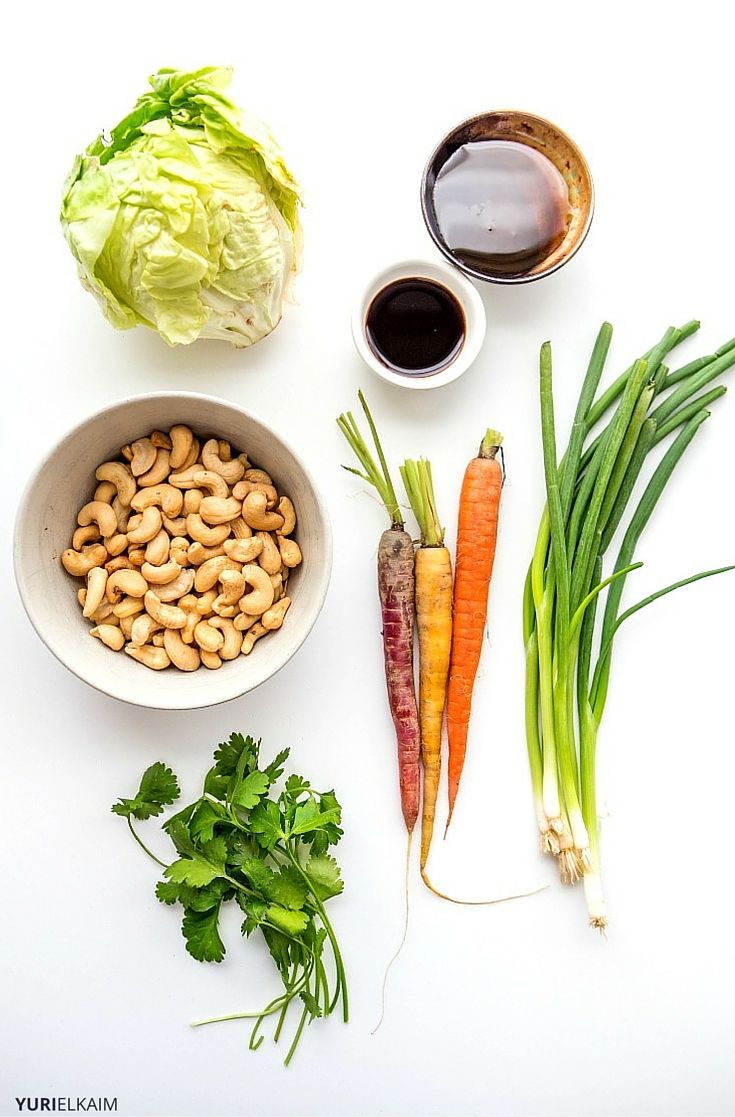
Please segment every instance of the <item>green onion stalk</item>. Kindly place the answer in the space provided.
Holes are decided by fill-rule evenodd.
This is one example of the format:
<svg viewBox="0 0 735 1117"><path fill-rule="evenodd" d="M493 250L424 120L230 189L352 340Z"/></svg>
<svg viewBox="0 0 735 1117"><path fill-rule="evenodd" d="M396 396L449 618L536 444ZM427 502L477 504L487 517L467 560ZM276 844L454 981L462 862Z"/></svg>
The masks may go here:
<svg viewBox="0 0 735 1117"><path fill-rule="evenodd" d="M670 327L657 343L602 391L598 392L612 337L612 327L604 322L597 337L582 385L566 449L559 459L556 436L550 342L543 343L540 356L540 406L546 500L524 591L523 632L526 655L525 727L534 803L542 850L556 856L563 881L572 883L583 877L590 924L603 931L608 923L601 881L595 766L597 739L608 694L614 639L623 622L654 601L688 584L733 569L732 565L708 570L679 580L621 612L626 577L642 565L633 558L639 540L669 479L725 387L711 384L735 364L735 338L714 352L673 370L665 363L670 353L700 326L695 320L678 328ZM640 475L649 454L664 441L668 444L642 493L638 495ZM606 553L621 531L623 540L609 574L604 573ZM596 623L600 600L605 600L601 623Z"/></svg>

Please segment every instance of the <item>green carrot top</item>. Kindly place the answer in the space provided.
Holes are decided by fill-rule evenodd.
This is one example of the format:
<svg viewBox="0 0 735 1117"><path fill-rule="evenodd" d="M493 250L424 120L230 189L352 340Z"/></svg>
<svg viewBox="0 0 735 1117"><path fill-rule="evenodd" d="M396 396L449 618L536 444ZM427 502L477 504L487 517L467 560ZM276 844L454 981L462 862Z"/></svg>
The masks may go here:
<svg viewBox="0 0 735 1117"><path fill-rule="evenodd" d="M414 460L407 459L401 467L400 471L409 500L420 529L422 547L442 547L444 542L444 529L439 520L434 494L431 464L427 459Z"/></svg>
<svg viewBox="0 0 735 1117"><path fill-rule="evenodd" d="M404 521L382 448L373 419L361 389L358 397L367 420L378 457L376 461L360 431L351 412L341 414L337 419L338 425L362 466L362 470L347 466L342 467L360 477L376 489L387 511L393 526L403 528Z"/></svg>

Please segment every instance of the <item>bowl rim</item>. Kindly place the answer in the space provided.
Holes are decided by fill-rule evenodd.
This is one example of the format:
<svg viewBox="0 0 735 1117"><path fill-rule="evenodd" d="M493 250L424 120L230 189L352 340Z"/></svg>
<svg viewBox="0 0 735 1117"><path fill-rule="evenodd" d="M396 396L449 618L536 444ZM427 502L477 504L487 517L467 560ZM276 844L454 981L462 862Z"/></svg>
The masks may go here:
<svg viewBox="0 0 735 1117"><path fill-rule="evenodd" d="M329 511L312 473L292 444L256 413L220 396L193 391L160 390L118 398L104 405L66 429L41 458L24 485L16 510L13 528L13 568L16 585L25 613L42 643L67 670L85 684L100 693L132 706L170 711L186 711L211 707L238 699L269 680L281 670L300 649L321 614L331 579L333 563L333 536ZM235 411L261 426L283 446L295 459L312 491L323 531L324 561L316 584L313 614L305 624L298 641L287 654L282 654L266 677L249 685L234 684L234 693L208 700L203 696L201 701L165 699L156 702L136 700L113 683L109 688L92 681L74 666L57 642L50 642L42 629L22 569L22 536L28 509L28 498L43 471L65 443L81 435L88 424L121 407L149 400L178 400L204 401ZM233 681L239 677L233 672Z"/></svg>
<svg viewBox="0 0 735 1117"><path fill-rule="evenodd" d="M461 377L474 363L482 350L487 330L487 316L482 296L470 279L457 268L448 266L442 259L410 257L396 260L373 273L367 282L362 283L358 295L354 298L351 319L351 329L354 346L358 354L373 374L392 385L413 390L429 390L444 387ZM424 278L444 286L461 303L466 325L464 343L454 359L446 366L435 373L413 376L397 372L382 363L367 342L365 327L365 318L371 302L381 289L395 280L412 277ZM470 314L465 313L465 304Z"/></svg>
<svg viewBox="0 0 735 1117"><path fill-rule="evenodd" d="M535 282L556 272L573 258L586 240L593 219L595 207L595 194L594 183L589 165L581 149L565 130L547 118L522 109L500 108L479 112L459 122L447 132L434 147L425 164L420 183L420 201L423 220L431 239L442 254L453 266L466 275L483 282L504 285L514 285ZM504 114L520 117L537 122L553 129L563 137L575 153L589 180L589 204L580 236L571 249L552 266L532 274L517 276L491 276L471 267L455 256L434 228L430 214L427 193L427 181L437 155L451 137L462 128L489 117Z"/></svg>

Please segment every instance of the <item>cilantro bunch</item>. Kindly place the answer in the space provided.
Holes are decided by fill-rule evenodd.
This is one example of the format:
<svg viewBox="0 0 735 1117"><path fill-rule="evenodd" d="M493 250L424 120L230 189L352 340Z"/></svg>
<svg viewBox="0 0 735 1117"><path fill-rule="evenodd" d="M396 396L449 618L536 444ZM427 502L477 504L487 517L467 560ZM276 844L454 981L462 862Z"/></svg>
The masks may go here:
<svg viewBox="0 0 735 1117"><path fill-rule="evenodd" d="M289 775L279 794L273 790L283 773L289 750L283 750L265 767L259 767L259 741L236 732L214 752L214 764L205 777L202 796L162 824L178 855L169 865L149 851L132 824L158 815L181 795L177 778L162 762L151 765L143 774L136 796L113 804L112 812L126 818L132 835L152 860L164 868L163 878L155 887L159 901L183 906L182 931L188 952L198 961L221 962L226 950L218 929L222 905L233 899L243 911L242 935L249 937L255 930L261 933L280 974L284 990L258 1013L240 1013L201 1021L195 1026L233 1019L253 1019L249 1049L256 1050L262 1042L261 1028L267 1017L275 1017L274 1041L278 1041L291 1003L297 1000L302 1010L285 1062L289 1064L307 1022L330 1015L341 1001L344 1022L348 1020L348 995L342 956L324 904L343 890L339 867L327 850L342 837L340 806L333 791L316 792L302 776ZM327 942L332 955L333 987L323 959Z"/></svg>

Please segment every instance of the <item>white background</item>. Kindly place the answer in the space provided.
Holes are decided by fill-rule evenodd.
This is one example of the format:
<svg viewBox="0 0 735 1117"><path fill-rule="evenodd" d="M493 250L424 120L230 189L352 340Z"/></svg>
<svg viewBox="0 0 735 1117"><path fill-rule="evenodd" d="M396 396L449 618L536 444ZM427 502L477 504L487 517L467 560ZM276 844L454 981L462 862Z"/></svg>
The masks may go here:
<svg viewBox="0 0 735 1117"><path fill-rule="evenodd" d="M15 1095L116 1095L125 1114L726 1114L735 1108L732 846L732 646L735 583L726 577L696 586L640 615L620 637L600 749L606 888L611 920L606 942L586 928L582 892L562 889L553 866L538 856L523 737L520 593L542 500L536 366L539 344L553 339L560 430L565 433L593 336L604 317L616 325L609 376L655 342L667 325L700 315L703 330L681 353L685 361L735 334L731 35L720 5L417 3L259 5L234 3L16 5L3 34L2 309L3 726L0 950L3 962L0 1112L16 1113ZM266 417L301 451L330 501L335 533L335 572L324 613L305 647L278 677L242 701L192 714L159 713L117 704L75 680L50 656L28 625L12 585L9 556L13 514L25 480L41 454L69 426L111 400L145 390L180 388L220 394ZM306 262L298 298L273 336L249 352L210 342L170 351L152 332L114 333L79 285L57 221L60 185L76 151L123 115L158 66L192 67L216 62L235 64L234 97L269 119L305 189ZM313 1025L288 1072L270 1043L250 1055L244 1024L189 1031L193 1017L259 1006L275 992L276 974L263 950L240 942L234 917L227 927L231 951L220 967L195 964L185 952L175 913L154 900L155 873L108 807L158 757L172 764L192 797L215 744L236 727L263 737L266 754L289 744L295 768L339 792L347 832L339 853L348 888L331 906L349 968L353 1019ZM432 861L437 883L478 898L549 883L542 895L495 908L461 909L439 902L412 879L410 933L389 983L385 1023L374 1037L383 969L400 936L405 838L397 798L393 735L384 695L374 564L382 510L339 465L348 458L333 420L366 387L392 461L424 453L432 458L450 545L462 470L487 424L505 431L508 471L487 643L477 685L469 753L455 824ZM597 188L597 212L589 239L571 265L537 285L483 290L489 324L486 350L463 380L437 392L411 393L374 381L353 353L348 327L352 295L373 270L403 256L432 253L417 204L422 163L440 136L464 116L496 107L525 107L561 124L587 153ZM735 560L732 490L735 403L726 397L699 436L639 546L647 566L628 583L627 601L700 568Z"/></svg>

